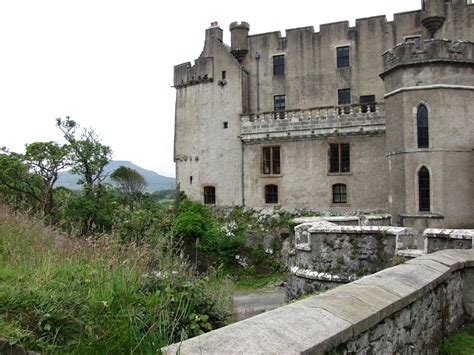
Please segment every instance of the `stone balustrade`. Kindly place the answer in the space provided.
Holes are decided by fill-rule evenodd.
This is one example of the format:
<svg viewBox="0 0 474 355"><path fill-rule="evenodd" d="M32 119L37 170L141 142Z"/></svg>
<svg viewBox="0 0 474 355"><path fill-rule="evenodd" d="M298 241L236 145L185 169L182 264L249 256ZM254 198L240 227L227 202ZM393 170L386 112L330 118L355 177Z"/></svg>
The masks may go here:
<svg viewBox="0 0 474 355"><path fill-rule="evenodd" d="M247 142L277 139L280 140L288 140L309 139L324 136L383 134L385 133L385 112L383 102L365 105L358 104L356 105L336 106L312 108L301 110L269 111L256 114L247 114L241 115L241 137L243 141Z"/></svg>

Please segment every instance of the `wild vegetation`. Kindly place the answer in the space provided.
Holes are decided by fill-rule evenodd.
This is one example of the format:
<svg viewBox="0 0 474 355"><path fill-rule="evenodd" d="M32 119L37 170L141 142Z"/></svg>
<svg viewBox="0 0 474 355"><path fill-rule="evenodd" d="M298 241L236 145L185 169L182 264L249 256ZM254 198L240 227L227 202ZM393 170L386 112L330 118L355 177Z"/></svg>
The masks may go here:
<svg viewBox="0 0 474 355"><path fill-rule="evenodd" d="M144 193L145 181L135 170L124 167L115 170L110 176L117 186L104 184L104 168L112 157L112 150L101 143L96 133L89 129L82 130L75 121L68 118L56 121L66 143L38 142L27 145L25 153L14 153L3 147L0 157L0 335L33 350L50 353L156 352L160 347L219 327L230 321L232 281L242 282L239 288L262 286L282 276L267 275L283 271L283 266L276 254L282 247L280 239L264 246L265 236L289 224L290 216L278 210L271 216L262 216L254 211L236 207L225 211L213 211L200 203L190 201L181 193L164 192L152 194ZM59 171L66 168L81 176L82 190L73 190L55 186Z"/></svg>

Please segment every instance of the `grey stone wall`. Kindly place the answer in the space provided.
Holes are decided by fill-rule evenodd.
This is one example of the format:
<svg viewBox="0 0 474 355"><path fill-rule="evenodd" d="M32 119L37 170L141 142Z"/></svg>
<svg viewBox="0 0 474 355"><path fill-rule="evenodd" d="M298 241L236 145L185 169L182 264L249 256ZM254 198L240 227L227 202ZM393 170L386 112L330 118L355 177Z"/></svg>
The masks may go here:
<svg viewBox="0 0 474 355"><path fill-rule="evenodd" d="M473 245L474 230L463 230L441 229L428 229L423 232L424 244L424 249L426 253L432 253L440 250L449 249L471 249Z"/></svg>
<svg viewBox="0 0 474 355"><path fill-rule="evenodd" d="M254 317L163 349L165 354L173 354L178 351L182 354L264 354L273 353L296 354L320 354L338 350L361 353L393 353L414 354L435 352L443 337L449 335L463 322L474 319L474 250L447 250L420 257L321 294Z"/></svg>
<svg viewBox="0 0 474 355"><path fill-rule="evenodd" d="M289 260L289 269L288 294L290 298L300 297L300 295L323 290L356 280L360 277L374 273L392 265L397 250L397 241L411 238L415 240L415 231L407 228L391 227L357 226L341 226L321 220L318 222L306 223L295 227L295 250Z"/></svg>

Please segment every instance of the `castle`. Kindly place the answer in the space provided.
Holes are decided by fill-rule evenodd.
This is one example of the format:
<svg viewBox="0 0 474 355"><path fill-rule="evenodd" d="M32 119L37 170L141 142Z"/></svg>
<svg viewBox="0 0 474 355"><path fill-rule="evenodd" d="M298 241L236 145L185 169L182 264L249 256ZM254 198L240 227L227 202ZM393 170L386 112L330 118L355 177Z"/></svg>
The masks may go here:
<svg viewBox="0 0 474 355"><path fill-rule="evenodd" d="M470 0L423 0L420 10L396 14L391 22L384 16L358 19L354 28L347 21L321 25L318 33L311 26L287 30L285 38L278 32L249 35L249 23L235 22L230 25L231 45L223 44L223 31L215 22L206 31L204 49L194 64L184 63L174 67L174 85L176 91L175 144L176 177L180 187L190 198L210 205L263 207L279 205L288 208L305 208L342 214L360 211L385 211L393 215L393 223L422 230L429 227L474 228L474 126L473 121L474 93L474 7Z"/></svg>

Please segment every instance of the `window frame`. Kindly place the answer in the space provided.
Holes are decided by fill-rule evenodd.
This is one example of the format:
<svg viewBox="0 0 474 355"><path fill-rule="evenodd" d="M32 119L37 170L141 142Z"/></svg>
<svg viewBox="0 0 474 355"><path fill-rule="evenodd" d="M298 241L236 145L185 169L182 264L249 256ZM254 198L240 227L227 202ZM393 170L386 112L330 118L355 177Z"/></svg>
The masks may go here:
<svg viewBox="0 0 474 355"><path fill-rule="evenodd" d="M282 168L281 167L282 163L281 154L281 145L267 145L261 147L261 164L260 168L262 176L276 176L281 175ZM269 169L267 174L266 171L266 161L268 160L269 164ZM268 148L269 156L267 160L265 155L265 153ZM275 151L278 150L278 159L275 159ZM276 169L275 164L277 167Z"/></svg>
<svg viewBox="0 0 474 355"><path fill-rule="evenodd" d="M265 204L272 204L272 205L280 203L279 202L279 188L277 184L268 184L264 186L264 194ZM275 191L270 192L269 189L271 188L275 188ZM274 199L275 200L270 200L269 197L273 197Z"/></svg>
<svg viewBox="0 0 474 355"><path fill-rule="evenodd" d="M416 145L418 149L426 149L430 147L429 123L429 111L427 105L423 103L417 104L416 113ZM422 116L422 109L427 113L425 117ZM422 122L423 119L426 122ZM425 123L427 125L421 125Z"/></svg>
<svg viewBox="0 0 474 355"><path fill-rule="evenodd" d="M328 153L328 174L333 175L344 175L351 174L351 164L352 146L350 142L329 142ZM334 166L333 161L333 147L337 146L337 170L333 169ZM343 146L347 146L346 149L348 155L347 160L348 160L347 165L347 170L345 170L343 152Z"/></svg>
<svg viewBox="0 0 474 355"><path fill-rule="evenodd" d="M351 67L350 54L350 46L348 45L344 45L346 46L342 46L336 47L336 66L338 69L343 68L349 68ZM348 53L343 53L346 49Z"/></svg>
<svg viewBox="0 0 474 355"><path fill-rule="evenodd" d="M418 196L418 212L431 212L431 175L430 170L424 165L419 168L417 173L418 191L417 190Z"/></svg>
<svg viewBox="0 0 474 355"><path fill-rule="evenodd" d="M344 88L342 89L338 89L337 92L337 96L338 110L339 114L349 114L351 110L352 98L351 89L349 88ZM347 100L341 100L347 97L342 95L347 93L348 97L348 102L344 102Z"/></svg>
<svg viewBox="0 0 474 355"><path fill-rule="evenodd" d="M273 95L273 103L274 119L284 119L285 117L286 103L286 94L280 94L276 95ZM283 97L283 108L281 108L281 100ZM277 100L279 100L278 105L279 106L277 109Z"/></svg>
<svg viewBox="0 0 474 355"><path fill-rule="evenodd" d="M367 113L372 112L370 113L376 112L376 95L361 95L359 98L359 102L361 109L361 113ZM373 100L368 100L368 98L373 98Z"/></svg>
<svg viewBox="0 0 474 355"><path fill-rule="evenodd" d="M348 204L348 199L347 184L339 183L337 183L332 185L332 204L339 205ZM339 187L339 192L338 190Z"/></svg>
<svg viewBox="0 0 474 355"><path fill-rule="evenodd" d="M272 56L273 74L275 76L281 76L285 75L285 54L277 54ZM282 60L279 62L277 61Z"/></svg>
<svg viewBox="0 0 474 355"><path fill-rule="evenodd" d="M215 205L216 203L216 187L212 185L207 185L203 187L203 197L204 205ZM210 198L211 198L211 200L207 200Z"/></svg>
<svg viewBox="0 0 474 355"><path fill-rule="evenodd" d="M414 43L415 45L415 49L420 50L421 48L422 39L421 35L410 35L412 36L408 36L404 37L404 42L407 43Z"/></svg>

